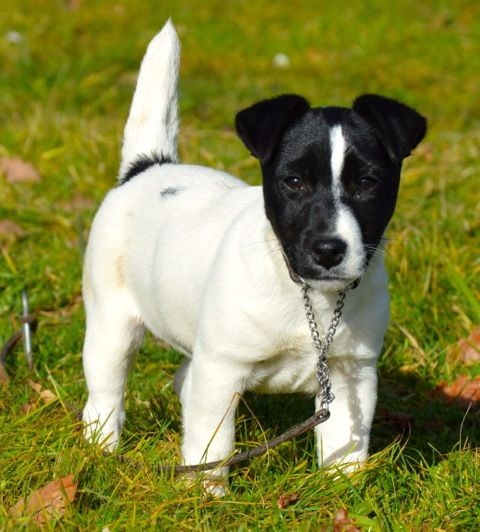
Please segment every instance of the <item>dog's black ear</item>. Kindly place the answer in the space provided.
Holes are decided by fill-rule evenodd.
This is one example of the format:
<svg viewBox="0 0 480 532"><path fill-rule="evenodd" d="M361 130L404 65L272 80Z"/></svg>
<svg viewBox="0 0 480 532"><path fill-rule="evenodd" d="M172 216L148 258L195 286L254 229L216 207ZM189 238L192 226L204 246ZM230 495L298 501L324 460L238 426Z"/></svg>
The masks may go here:
<svg viewBox="0 0 480 532"><path fill-rule="evenodd" d="M379 131L383 142L391 159L396 163L400 163L418 144L424 137L426 133L426 119L413 109L392 99L372 94L367 94L359 97L354 101L353 110Z"/></svg>
<svg viewBox="0 0 480 532"><path fill-rule="evenodd" d="M235 120L236 129L239 136L251 153L264 164L270 160L286 128L297 120L310 109L309 103L302 97L295 95L283 95L275 98L259 102L237 113Z"/></svg>

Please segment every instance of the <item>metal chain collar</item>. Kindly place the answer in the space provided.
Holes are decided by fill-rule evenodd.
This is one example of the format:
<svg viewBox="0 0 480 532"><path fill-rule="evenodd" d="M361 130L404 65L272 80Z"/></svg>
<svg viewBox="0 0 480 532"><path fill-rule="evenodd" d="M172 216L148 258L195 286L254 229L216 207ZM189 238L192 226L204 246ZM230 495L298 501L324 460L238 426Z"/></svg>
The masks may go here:
<svg viewBox="0 0 480 532"><path fill-rule="evenodd" d="M324 410L329 411L329 404L336 398L331 390L331 383L329 375L329 370L327 362L327 354L332 343L343 311L345 297L348 290L354 288L358 285L358 280L338 292L338 296L332 318L326 334L322 341L320 337L311 301L308 292L310 286L301 278L301 290L307 321L310 331L314 349L317 356L316 367L316 378L319 385L319 389L317 396L320 402L320 406L319 410Z"/></svg>

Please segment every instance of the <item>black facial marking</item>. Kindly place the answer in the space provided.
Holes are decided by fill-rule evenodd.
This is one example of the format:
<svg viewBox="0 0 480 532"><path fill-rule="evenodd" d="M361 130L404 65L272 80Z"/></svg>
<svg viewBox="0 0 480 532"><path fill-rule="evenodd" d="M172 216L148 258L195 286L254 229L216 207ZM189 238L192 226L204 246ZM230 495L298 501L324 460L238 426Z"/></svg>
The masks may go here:
<svg viewBox="0 0 480 532"><path fill-rule="evenodd" d="M262 168L264 197L266 214L280 242L291 270L297 275L306 279L341 279L343 275L361 275L378 246L396 205L402 161L425 135L426 120L414 110L393 100L373 95L365 95L356 99L352 109L332 107L311 109L306 102L293 95L288 95L254 105L237 115L237 132L251 153L259 159ZM330 135L334 126L340 126L345 143L345 150L339 185L333 182L331 143ZM339 212L350 213L352 220L351 234L361 234L358 249L346 250L337 225ZM344 268L342 262L349 252L362 259L356 261L355 271Z"/></svg>
<svg viewBox="0 0 480 532"><path fill-rule="evenodd" d="M132 163L130 165L125 174L120 181L120 185L123 185L137 175L143 172L152 166L157 164L160 165L174 162L171 158L162 154L153 153L150 155L145 154L140 156Z"/></svg>

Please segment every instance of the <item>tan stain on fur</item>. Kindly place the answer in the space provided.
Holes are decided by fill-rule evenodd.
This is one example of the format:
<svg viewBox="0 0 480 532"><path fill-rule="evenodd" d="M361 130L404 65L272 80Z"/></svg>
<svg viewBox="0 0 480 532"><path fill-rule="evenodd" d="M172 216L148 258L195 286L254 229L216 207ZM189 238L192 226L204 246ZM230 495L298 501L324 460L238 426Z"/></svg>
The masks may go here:
<svg viewBox="0 0 480 532"><path fill-rule="evenodd" d="M117 257L117 258L115 262L116 282L119 287L124 286L126 281L125 272L125 268L124 257L122 256Z"/></svg>

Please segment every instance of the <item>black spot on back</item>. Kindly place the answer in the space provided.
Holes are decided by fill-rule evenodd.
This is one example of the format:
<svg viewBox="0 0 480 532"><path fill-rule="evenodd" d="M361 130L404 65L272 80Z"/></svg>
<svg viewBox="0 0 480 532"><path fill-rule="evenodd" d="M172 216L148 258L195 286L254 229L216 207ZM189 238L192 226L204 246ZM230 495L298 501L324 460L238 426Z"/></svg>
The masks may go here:
<svg viewBox="0 0 480 532"><path fill-rule="evenodd" d="M156 164L161 165L175 162L171 158L162 154L153 153L149 155L144 154L139 156L134 162L130 164L125 174L120 181L120 185L123 185L137 175L143 172L152 166Z"/></svg>
<svg viewBox="0 0 480 532"><path fill-rule="evenodd" d="M183 189L179 188L169 187L160 192L161 197L172 196L176 195Z"/></svg>

